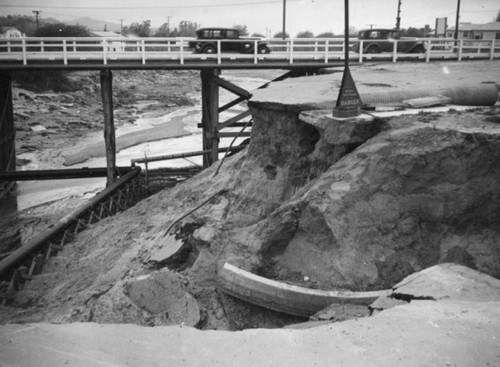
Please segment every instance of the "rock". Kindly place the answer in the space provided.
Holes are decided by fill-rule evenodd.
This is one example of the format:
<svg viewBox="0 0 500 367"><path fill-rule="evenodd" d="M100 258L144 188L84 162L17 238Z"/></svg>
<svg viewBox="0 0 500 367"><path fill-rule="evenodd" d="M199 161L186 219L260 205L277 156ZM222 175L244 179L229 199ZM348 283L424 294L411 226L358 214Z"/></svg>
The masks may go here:
<svg viewBox="0 0 500 367"><path fill-rule="evenodd" d="M165 237L163 232L151 239L151 242L155 243L155 246L151 252L148 261L158 262L162 262L167 261L180 252L185 245L185 241L181 239L177 239L175 236L170 234Z"/></svg>
<svg viewBox="0 0 500 367"><path fill-rule="evenodd" d="M364 305L344 304L333 304L329 306L310 317L310 321L320 321L325 320L338 321L342 321L361 317L365 317L369 315L370 311L368 307Z"/></svg>
<svg viewBox="0 0 500 367"><path fill-rule="evenodd" d="M157 317L156 324L164 324L168 325L177 324L184 324L188 326L196 326L200 321L200 309L194 297L186 291L183 281L175 273L167 271L159 271L143 277L137 278L134 280L129 280L124 289L124 293L139 307Z"/></svg>
<svg viewBox="0 0 500 367"><path fill-rule="evenodd" d="M14 113L15 116L18 117L22 118L27 119L31 117L31 113L26 112L28 111L17 110Z"/></svg>
<svg viewBox="0 0 500 367"><path fill-rule="evenodd" d="M47 128L41 125L34 125L36 126L31 126L31 130L35 132L40 132L48 130L46 129Z"/></svg>

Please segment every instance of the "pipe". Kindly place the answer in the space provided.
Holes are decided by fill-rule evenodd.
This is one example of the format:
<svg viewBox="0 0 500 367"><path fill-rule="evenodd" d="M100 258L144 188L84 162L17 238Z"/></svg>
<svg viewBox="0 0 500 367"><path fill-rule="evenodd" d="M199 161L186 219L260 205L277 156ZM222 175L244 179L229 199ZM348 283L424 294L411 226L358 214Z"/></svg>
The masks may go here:
<svg viewBox="0 0 500 367"><path fill-rule="evenodd" d="M18 181L41 180L64 179L84 178L103 177L107 177L107 168L98 167L96 168L90 168L86 167L81 169L69 169L47 170L17 171L10 171L0 172L0 181ZM120 175L130 172L133 168L123 166L125 167L116 167L116 168Z"/></svg>
<svg viewBox="0 0 500 367"><path fill-rule="evenodd" d="M81 206L74 211L63 217L50 229L36 236L26 244L4 259L0 263L0 278L15 266L19 264L27 258L34 252L40 249L45 243L58 235L63 230L69 227L71 223L88 210L96 205L104 199L119 190L121 186L140 174L141 169L140 167L136 167L111 185L102 191L86 203Z"/></svg>
<svg viewBox="0 0 500 367"><path fill-rule="evenodd" d="M484 84L480 85L466 85L444 88L416 89L405 89L393 91L387 91L374 93L358 90L363 104L389 103L400 102L409 99L441 95L451 99L451 104L469 106L493 106L498 100L499 96L499 92L497 88L494 84Z"/></svg>
<svg viewBox="0 0 500 367"><path fill-rule="evenodd" d="M334 303L343 304L369 305L381 296L388 295L391 290L368 291L364 292L342 291L330 291L306 288L276 281L262 277L239 268L226 262L218 275L218 282L220 287L223 292L232 296L253 304L276 311L302 317L308 317L325 308Z"/></svg>

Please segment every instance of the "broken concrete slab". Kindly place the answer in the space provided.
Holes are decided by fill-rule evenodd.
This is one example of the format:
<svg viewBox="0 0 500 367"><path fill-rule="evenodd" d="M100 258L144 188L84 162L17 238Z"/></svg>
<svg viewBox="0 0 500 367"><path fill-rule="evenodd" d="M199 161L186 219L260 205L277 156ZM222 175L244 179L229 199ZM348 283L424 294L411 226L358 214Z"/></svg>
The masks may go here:
<svg viewBox="0 0 500 367"><path fill-rule="evenodd" d="M391 294L382 296L369 306L376 310L382 310L417 300L454 301L485 302L500 301L500 280L461 265L450 263L436 265L419 272L410 275L394 286Z"/></svg>
<svg viewBox="0 0 500 367"><path fill-rule="evenodd" d="M166 270L162 270L136 279L127 283L124 288L123 292L139 307L155 316L155 325L164 324L162 325L184 324L190 326L196 326L200 321L200 309L196 300L185 288L186 282L176 273Z"/></svg>
<svg viewBox="0 0 500 367"><path fill-rule="evenodd" d="M431 267L407 277L399 283L393 287L393 293L410 295L415 298L431 297L436 300L459 300L475 302L500 301L500 280L485 274L461 265L450 263L445 263Z"/></svg>
<svg viewBox="0 0 500 367"><path fill-rule="evenodd" d="M365 305L346 304L342 304L334 303L323 309L318 312L310 317L310 321L332 320L330 321L344 321L350 319L354 319L369 316L370 312L369 308Z"/></svg>
<svg viewBox="0 0 500 367"><path fill-rule="evenodd" d="M155 245L153 248L147 261L158 262L163 262L168 260L180 252L185 245L185 240L178 238L174 235L170 235L164 236L164 234L160 232L153 239Z"/></svg>

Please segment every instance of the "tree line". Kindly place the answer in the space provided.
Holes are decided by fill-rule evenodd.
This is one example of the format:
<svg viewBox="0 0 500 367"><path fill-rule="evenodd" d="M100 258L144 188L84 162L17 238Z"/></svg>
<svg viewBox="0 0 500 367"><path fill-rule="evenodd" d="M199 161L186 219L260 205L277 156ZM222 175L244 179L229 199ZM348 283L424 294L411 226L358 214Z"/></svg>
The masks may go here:
<svg viewBox="0 0 500 367"><path fill-rule="evenodd" d="M50 23L41 20L38 29L33 16L7 16L0 16L0 27L15 27L28 36L41 37L55 37L59 36L72 37L86 37L91 36L91 31L86 27L82 25L71 25L60 22ZM173 27L168 23L165 23L156 29L152 28L150 20L145 20L141 22L133 22L128 26L123 27L121 34L126 36L131 35L141 37L195 37L197 29L202 26L198 23L187 20L180 21L177 26ZM408 37L425 37L431 30L427 24L426 26L420 28L412 27L401 29L401 36ZM324 32L316 34L308 30L296 33L295 38L327 38L340 37L344 35L337 35L332 32ZM262 33L254 33L250 34L246 25L234 25L233 28L239 29L240 35L266 38ZM271 38L290 38L290 34L285 32L284 37L282 32L276 32ZM350 37L357 37L358 31L354 27L350 27L349 31ZM496 18L498 22L500 19L500 11Z"/></svg>

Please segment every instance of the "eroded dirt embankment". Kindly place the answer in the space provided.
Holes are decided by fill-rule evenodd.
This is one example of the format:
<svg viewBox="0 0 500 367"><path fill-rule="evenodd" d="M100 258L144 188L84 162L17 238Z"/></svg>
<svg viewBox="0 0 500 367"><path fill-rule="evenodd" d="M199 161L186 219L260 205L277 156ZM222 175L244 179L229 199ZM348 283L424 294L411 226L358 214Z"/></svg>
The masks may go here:
<svg viewBox="0 0 500 367"><path fill-rule="evenodd" d="M106 219L78 235L75 241L52 260L45 273L35 278L16 298L16 304L26 308L22 311L9 309L6 314L10 321L89 321L165 325L183 323L205 329L278 326L297 321L232 299L217 289L217 273L226 261L250 271L284 281L322 289L342 288L364 290L391 286L409 274L440 262L458 262L498 277L500 273L499 233L500 191L500 126L495 122L500 112L496 107L481 112L449 113L397 118L387 121L373 119L349 123L329 120L330 111L302 113L296 106L270 104L257 97L251 105L254 121L251 145L226 161L215 177L216 165L175 188L158 193L118 216ZM212 195L213 199L165 233L172 223Z"/></svg>

